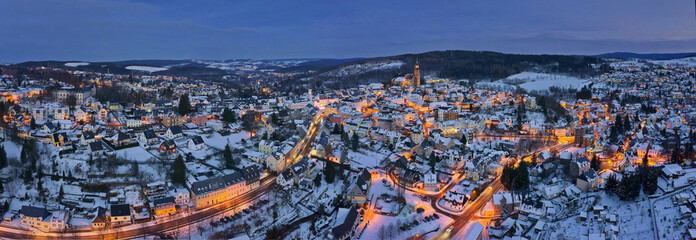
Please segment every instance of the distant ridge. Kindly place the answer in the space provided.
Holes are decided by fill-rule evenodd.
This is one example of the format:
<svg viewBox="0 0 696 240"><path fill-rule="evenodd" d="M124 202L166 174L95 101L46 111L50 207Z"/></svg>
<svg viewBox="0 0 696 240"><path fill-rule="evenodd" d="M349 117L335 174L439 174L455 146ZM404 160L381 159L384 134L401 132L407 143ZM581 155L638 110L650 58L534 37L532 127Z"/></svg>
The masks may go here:
<svg viewBox="0 0 696 240"><path fill-rule="evenodd" d="M696 56L696 52L688 53L651 53L643 54L639 53L623 52L611 52L613 53L608 53L597 55L597 57L608 58L634 59L644 59L661 60L670 59L683 58L692 56Z"/></svg>

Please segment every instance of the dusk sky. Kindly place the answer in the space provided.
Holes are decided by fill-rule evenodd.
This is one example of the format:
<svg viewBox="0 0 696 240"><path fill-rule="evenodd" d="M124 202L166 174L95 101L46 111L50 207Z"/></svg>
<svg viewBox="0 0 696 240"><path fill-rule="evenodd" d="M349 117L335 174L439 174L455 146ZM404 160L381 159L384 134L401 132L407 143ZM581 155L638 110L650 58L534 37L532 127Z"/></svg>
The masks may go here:
<svg viewBox="0 0 696 240"><path fill-rule="evenodd" d="M245 58L262 59L285 58L335 58L368 57L451 49L466 50L485 50L514 53L595 54L620 51L644 53L663 52L696 52L696 22L693 1L666 0L662 1L596 1L592 0L572 1L322 1L108 1L101 0L44 1L0 1L0 62L8 63L32 60L66 60L103 61L137 59L226 59Z"/></svg>

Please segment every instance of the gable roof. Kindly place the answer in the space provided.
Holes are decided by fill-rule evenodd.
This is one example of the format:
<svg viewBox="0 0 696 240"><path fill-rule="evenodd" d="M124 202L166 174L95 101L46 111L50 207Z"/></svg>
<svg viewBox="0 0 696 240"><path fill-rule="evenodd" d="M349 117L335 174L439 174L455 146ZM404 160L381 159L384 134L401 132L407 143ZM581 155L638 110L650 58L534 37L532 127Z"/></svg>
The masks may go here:
<svg viewBox="0 0 696 240"><path fill-rule="evenodd" d="M354 206L347 209L343 208L338 210L337 219L337 223L331 230L334 238L339 238L352 230L352 228L357 218L358 213Z"/></svg>
<svg viewBox="0 0 696 240"><path fill-rule="evenodd" d="M195 137L191 138L191 142L192 140L194 144L203 144L204 142L201 136L193 136Z"/></svg>
<svg viewBox="0 0 696 240"><path fill-rule="evenodd" d="M90 131L84 131L82 134L83 138L86 140L94 139L95 137L95 136L94 132Z"/></svg>
<svg viewBox="0 0 696 240"><path fill-rule="evenodd" d="M242 174L238 172L234 172L234 173L226 175L216 177L197 182L195 182L191 185L191 189L194 194L198 195L219 190L227 187L228 186L236 184L245 180Z"/></svg>
<svg viewBox="0 0 696 240"><path fill-rule="evenodd" d="M144 135L146 139L152 139L156 138L156 135L154 131L152 130L148 130L144 132L143 131L143 135Z"/></svg>
<svg viewBox="0 0 696 240"><path fill-rule="evenodd" d="M20 213L22 215L35 218L39 218L43 219L49 216L51 214L44 208L37 207L31 206L22 206Z"/></svg>
<svg viewBox="0 0 696 240"><path fill-rule="evenodd" d="M176 135L177 134L183 134L182 128L179 126L173 126L168 129L172 132L171 133Z"/></svg>

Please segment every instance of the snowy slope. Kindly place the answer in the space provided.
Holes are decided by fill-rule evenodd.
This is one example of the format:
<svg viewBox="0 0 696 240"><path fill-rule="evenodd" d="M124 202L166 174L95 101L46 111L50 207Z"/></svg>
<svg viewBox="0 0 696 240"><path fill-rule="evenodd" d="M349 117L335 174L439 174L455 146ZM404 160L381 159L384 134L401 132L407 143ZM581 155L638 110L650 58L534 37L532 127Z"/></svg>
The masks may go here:
<svg viewBox="0 0 696 240"><path fill-rule="evenodd" d="M160 67L142 66L127 66L126 69L131 70L141 71L150 72L154 72L168 70L167 68Z"/></svg>
<svg viewBox="0 0 696 240"><path fill-rule="evenodd" d="M70 67L86 66L90 64L91 63L83 62L67 62L69 63L65 63L64 65Z"/></svg>

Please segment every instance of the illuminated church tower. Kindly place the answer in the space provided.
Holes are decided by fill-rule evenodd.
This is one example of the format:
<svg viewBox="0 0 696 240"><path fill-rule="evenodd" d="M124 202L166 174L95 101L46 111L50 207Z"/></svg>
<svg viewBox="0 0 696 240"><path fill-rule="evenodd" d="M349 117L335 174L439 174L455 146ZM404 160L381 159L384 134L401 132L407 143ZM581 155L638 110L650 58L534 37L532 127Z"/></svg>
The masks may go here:
<svg viewBox="0 0 696 240"><path fill-rule="evenodd" d="M416 87L420 86L421 78L420 70L418 62L418 60L417 60L415 65L414 72L414 83L412 85Z"/></svg>

